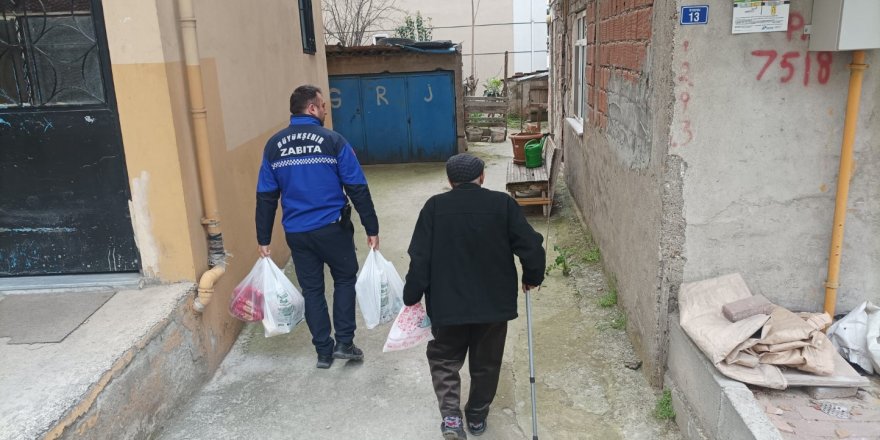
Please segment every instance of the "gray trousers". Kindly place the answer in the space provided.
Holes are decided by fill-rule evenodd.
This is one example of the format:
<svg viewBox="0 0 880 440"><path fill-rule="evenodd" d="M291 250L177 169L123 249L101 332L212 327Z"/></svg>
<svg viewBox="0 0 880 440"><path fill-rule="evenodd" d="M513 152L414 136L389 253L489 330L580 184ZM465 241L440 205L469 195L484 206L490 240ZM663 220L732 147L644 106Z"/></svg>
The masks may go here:
<svg viewBox="0 0 880 440"><path fill-rule="evenodd" d="M507 331L507 321L495 323L458 325L431 328L435 340L429 342L426 351L435 392L438 400L441 417L462 416L460 405L460 392L461 380L459 372L467 356L471 380L468 401L464 411L468 421L478 423L486 419L497 390Z"/></svg>

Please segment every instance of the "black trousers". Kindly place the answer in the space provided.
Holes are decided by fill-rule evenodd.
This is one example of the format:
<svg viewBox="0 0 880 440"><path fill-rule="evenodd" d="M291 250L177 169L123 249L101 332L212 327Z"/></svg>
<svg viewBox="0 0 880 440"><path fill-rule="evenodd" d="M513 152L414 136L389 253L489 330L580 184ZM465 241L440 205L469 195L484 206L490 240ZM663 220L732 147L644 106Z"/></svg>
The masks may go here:
<svg viewBox="0 0 880 440"><path fill-rule="evenodd" d="M332 327L335 331L335 342L347 344L352 342L356 328L355 317L355 286L358 267L353 239L353 230L340 223L334 223L313 231L298 233L286 233L286 240L291 249L296 274L301 287L305 302L305 319L312 335L312 341L318 354L331 355L334 348L334 340L331 336L331 321L325 296L324 270L325 264L329 266L334 282Z"/></svg>
<svg viewBox="0 0 880 440"><path fill-rule="evenodd" d="M507 331L507 322L436 327L432 328L434 340L429 342L426 352L441 416L462 416L460 405L460 389L461 381L459 372L467 355L471 380L468 402L465 408L465 414L469 422L480 422L486 419L497 390Z"/></svg>

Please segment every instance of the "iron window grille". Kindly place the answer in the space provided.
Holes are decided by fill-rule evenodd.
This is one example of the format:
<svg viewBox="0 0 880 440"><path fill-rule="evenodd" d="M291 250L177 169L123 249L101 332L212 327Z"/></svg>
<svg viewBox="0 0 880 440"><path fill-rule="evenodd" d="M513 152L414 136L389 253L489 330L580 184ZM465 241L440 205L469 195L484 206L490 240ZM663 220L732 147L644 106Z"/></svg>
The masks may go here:
<svg viewBox="0 0 880 440"><path fill-rule="evenodd" d="M0 0L0 108L31 108L99 104L106 102L99 48L90 0Z"/></svg>

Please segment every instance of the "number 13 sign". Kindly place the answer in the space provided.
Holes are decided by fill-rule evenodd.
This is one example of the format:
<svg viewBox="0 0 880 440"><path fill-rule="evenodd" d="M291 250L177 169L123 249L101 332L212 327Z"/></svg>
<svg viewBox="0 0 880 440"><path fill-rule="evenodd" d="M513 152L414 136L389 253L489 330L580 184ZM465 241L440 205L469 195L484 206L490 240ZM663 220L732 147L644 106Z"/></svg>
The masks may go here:
<svg viewBox="0 0 880 440"><path fill-rule="evenodd" d="M709 5L698 5L696 6L682 6L680 13L680 25L705 25L708 21Z"/></svg>

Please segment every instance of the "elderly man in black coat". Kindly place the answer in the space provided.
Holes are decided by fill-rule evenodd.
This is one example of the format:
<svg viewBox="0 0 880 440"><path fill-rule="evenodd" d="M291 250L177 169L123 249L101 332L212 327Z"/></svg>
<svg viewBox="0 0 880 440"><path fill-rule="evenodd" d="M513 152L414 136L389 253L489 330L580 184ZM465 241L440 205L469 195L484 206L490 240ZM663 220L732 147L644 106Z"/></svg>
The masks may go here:
<svg viewBox="0 0 880 440"><path fill-rule="evenodd" d="M428 343L427 356L443 422L440 429L446 439L466 439L460 404L460 370L467 355L471 380L469 396L465 411L468 431L474 435L481 435L487 428L486 419L497 389L507 330L507 322L517 317L518 282L514 256L519 257L523 271L521 280L523 291L540 285L543 279L546 261L541 237L526 220L519 206L508 194L481 188L485 177L483 160L468 154L458 154L447 160L446 171L453 190L430 198L421 210L408 251L411 259L404 290L405 305L417 304L425 295L427 312L432 322L433 341Z"/></svg>

